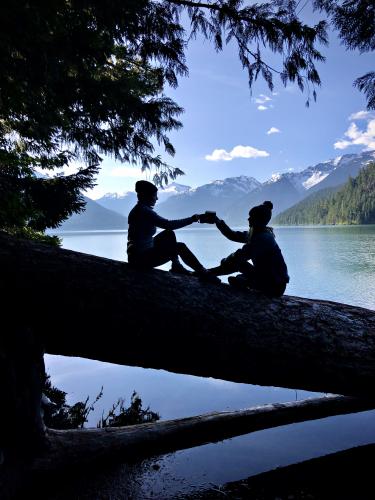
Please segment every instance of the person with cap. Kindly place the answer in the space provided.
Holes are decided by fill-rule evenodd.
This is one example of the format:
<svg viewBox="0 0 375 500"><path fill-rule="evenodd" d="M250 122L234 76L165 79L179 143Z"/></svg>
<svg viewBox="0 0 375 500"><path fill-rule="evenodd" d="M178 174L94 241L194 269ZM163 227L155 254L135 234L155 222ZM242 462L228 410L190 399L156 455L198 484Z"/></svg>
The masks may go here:
<svg viewBox="0 0 375 500"><path fill-rule="evenodd" d="M228 227L226 223L217 217L215 221L217 227L224 236L235 242L244 243L243 247L222 260L220 265L209 270L217 276L239 272L240 274L228 278L229 284L238 288L249 288L258 290L271 297L277 297L282 296L289 281L287 267L280 249L276 241L272 228L267 226L272 216L273 203L266 200L262 205L254 206L248 213L249 231L234 231Z"/></svg>
<svg viewBox="0 0 375 500"><path fill-rule="evenodd" d="M174 230L181 228L200 221L200 214L195 214L187 218L176 220L168 220L158 215L153 209L157 200L157 187L150 182L141 179L135 185L138 201L128 215L128 236L127 251L129 264L140 269L148 269L157 267L171 261L172 265L170 271L179 274L194 274L204 281L220 283L219 278L207 270L185 244L181 242L177 242ZM191 272L180 263L179 256L186 265L193 269L195 273ZM155 236L158 227L165 230Z"/></svg>

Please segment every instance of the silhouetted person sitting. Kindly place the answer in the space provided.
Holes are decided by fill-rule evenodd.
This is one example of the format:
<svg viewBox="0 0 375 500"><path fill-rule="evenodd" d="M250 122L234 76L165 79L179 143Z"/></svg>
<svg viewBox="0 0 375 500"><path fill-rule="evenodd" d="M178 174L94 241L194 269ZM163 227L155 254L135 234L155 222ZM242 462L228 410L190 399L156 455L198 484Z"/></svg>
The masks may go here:
<svg viewBox="0 0 375 500"><path fill-rule="evenodd" d="M233 241L244 243L243 247L222 260L219 266L209 270L216 275L222 275L240 272L241 274L228 278L228 282L233 286L240 288L249 288L258 290L272 297L282 296L289 281L288 271L280 249L276 242L272 228L266 227L272 216L273 203L266 201L261 205L255 206L249 211L249 231L232 231L225 222L217 217L215 222L217 227L224 236ZM252 264L248 262L251 258Z"/></svg>
<svg viewBox="0 0 375 500"><path fill-rule="evenodd" d="M178 229L199 221L199 213L187 218L176 220L168 220L158 215L153 209L157 199L157 186L147 181L143 180L136 182L135 188L138 198L138 202L130 212L128 218L128 238L127 251L129 264L140 269L148 269L162 265L170 261L173 262L170 271L181 274L192 274L179 262L179 255L184 263L195 271L195 275L206 281L220 282L219 278L207 271L185 244L177 241L173 230ZM165 229L154 237L157 228Z"/></svg>

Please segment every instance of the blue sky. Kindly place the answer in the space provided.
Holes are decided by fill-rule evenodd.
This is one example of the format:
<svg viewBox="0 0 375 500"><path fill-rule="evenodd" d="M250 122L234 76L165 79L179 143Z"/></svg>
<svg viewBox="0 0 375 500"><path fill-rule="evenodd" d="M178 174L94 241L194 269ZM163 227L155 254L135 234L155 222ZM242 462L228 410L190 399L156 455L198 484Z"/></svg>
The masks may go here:
<svg viewBox="0 0 375 500"><path fill-rule="evenodd" d="M253 86L251 95L248 87L246 73L242 68L234 46L225 47L223 52L216 53L211 44L198 39L190 44L187 53L189 77L181 78L177 89L167 89L167 94L186 110L182 116L183 128L169 135L177 151L174 158L162 155L167 162L182 169L186 175L179 177L177 182L195 187L217 179L242 175L252 176L261 181L267 180L274 174L291 170L298 171L315 164L343 154L360 152L366 149L375 149L375 113L367 113L365 96L353 87L353 80L373 69L374 57L371 53L361 55L358 51L347 51L340 43L335 33L330 33L330 45L321 49L327 61L317 65L323 85L317 89L317 102L312 101L309 109L304 106L308 94L302 94L296 86L283 86L277 75L274 76L275 90L270 92L263 80L259 79ZM140 169L105 158L97 180L98 184L88 195L95 199L107 192L122 192L133 190L135 181L140 178L152 179L150 175L140 174ZM275 68L280 68L280 57L271 54L269 61Z"/></svg>

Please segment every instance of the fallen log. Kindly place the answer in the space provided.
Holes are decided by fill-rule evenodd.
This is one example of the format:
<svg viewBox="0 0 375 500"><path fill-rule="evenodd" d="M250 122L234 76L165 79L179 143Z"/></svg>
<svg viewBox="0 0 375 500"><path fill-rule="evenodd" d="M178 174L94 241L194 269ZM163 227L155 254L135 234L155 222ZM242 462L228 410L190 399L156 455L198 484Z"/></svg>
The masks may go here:
<svg viewBox="0 0 375 500"><path fill-rule="evenodd" d="M243 410L228 412L217 412L188 418L116 428L68 430L48 430L48 447L31 460L19 461L0 467L0 490L1 498L12 498L33 485L44 484L47 479L80 471L84 468L105 464L116 459L124 462L191 447L269 428L310 420L373 409L375 405L375 401L367 401L363 399L330 395L296 402L270 404Z"/></svg>
<svg viewBox="0 0 375 500"><path fill-rule="evenodd" d="M130 458L136 456L147 456L180 450L253 432L289 424L333 416L369 410L375 408L375 401L332 395L324 397L313 398L295 402L269 404L243 410L213 413L180 419L116 428L73 430L48 430L50 445L47 455L36 460L34 466L36 470L44 471L74 467L77 464L89 464L95 461L104 461L111 457Z"/></svg>
<svg viewBox="0 0 375 500"><path fill-rule="evenodd" d="M236 291L225 284L217 285L202 283L194 277L182 277L158 270L139 272L120 262L16 239L1 234L0 239L0 290L5 297L4 312L10 322L21 310L24 324L39 335L47 353L83 357L121 364L165 369L170 371L248 383L297 388L320 392L373 397L375 384L375 311L332 302L285 296L279 299L270 299L258 293Z"/></svg>

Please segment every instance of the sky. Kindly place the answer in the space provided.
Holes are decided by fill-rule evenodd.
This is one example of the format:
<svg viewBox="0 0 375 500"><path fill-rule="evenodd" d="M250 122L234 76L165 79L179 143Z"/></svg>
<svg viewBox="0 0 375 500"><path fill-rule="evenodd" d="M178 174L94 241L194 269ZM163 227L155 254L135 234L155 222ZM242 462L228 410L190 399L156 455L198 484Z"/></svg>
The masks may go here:
<svg viewBox="0 0 375 500"><path fill-rule="evenodd" d="M375 113L366 112L366 97L353 86L354 79L374 69L374 55L370 53L361 54L357 51L348 51L341 44L335 32L330 32L329 47L320 47L327 61L316 64L323 84L317 90L317 102L312 101L308 109L305 105L307 94L302 94L296 86L290 84L285 88L276 74L274 78L275 87L272 93L262 79L257 80L250 91L248 86L246 73L242 68L234 45L225 47L222 52L216 53L212 45L198 37L196 41L191 42L186 53L190 77L180 78L178 89L166 89L166 94L173 98L185 111L181 118L183 128L169 134L177 153L173 158L164 153L163 158L166 162L183 170L186 174L178 177L176 182L193 187L208 183L214 180L243 175L251 176L262 182L279 173L302 170L310 166L344 154L355 153L375 148ZM142 178L152 180L152 173L144 174L136 167L105 158L97 179L97 186L86 194L95 200L107 193L121 193L134 190L135 181ZM280 68L281 58L271 53L269 61L275 68ZM307 6L304 13L306 23L316 19L316 15L309 11Z"/></svg>

